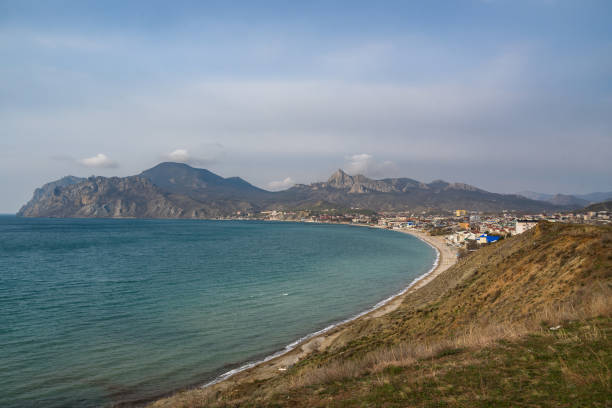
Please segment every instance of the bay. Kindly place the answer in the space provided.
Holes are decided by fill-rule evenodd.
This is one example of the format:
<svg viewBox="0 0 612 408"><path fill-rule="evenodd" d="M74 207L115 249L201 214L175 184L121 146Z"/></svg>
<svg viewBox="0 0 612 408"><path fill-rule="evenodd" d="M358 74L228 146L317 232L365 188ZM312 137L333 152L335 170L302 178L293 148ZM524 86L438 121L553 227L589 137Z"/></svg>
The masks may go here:
<svg viewBox="0 0 612 408"><path fill-rule="evenodd" d="M4 407L92 407L148 399L187 386L206 383L226 371L274 353L299 338L361 312L394 294L431 268L436 251L413 236L391 231L341 225L236 221L102 219L32 219L0 215L0 405Z"/></svg>

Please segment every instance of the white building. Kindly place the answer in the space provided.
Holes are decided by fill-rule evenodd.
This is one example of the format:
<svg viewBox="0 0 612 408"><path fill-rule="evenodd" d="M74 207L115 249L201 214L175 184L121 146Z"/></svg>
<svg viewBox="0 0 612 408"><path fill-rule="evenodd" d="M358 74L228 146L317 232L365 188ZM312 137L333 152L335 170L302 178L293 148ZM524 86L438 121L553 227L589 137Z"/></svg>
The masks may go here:
<svg viewBox="0 0 612 408"><path fill-rule="evenodd" d="M454 233L447 236L446 237L447 240L451 243L455 245L464 245L467 241L472 240L476 240L477 238L476 234L473 233L468 231L461 231Z"/></svg>
<svg viewBox="0 0 612 408"><path fill-rule="evenodd" d="M520 234L534 227L539 222L536 220L526 220L522 219L524 220L516 220L515 232L516 234Z"/></svg>

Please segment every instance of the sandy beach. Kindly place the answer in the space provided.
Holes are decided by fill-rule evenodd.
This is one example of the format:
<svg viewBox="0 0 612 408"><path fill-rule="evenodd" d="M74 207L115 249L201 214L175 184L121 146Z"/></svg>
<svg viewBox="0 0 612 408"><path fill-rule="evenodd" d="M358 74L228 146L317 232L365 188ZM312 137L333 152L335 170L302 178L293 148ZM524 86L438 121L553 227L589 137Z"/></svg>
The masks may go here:
<svg viewBox="0 0 612 408"><path fill-rule="evenodd" d="M443 237L439 236L431 236L421 231L412 230L397 230L397 231L415 236L433 247L437 252L437 265L398 295L379 307L361 315L349 321L319 332L297 344L289 351L276 353L282 355L272 356L267 360L237 369L236 372L230 372L214 382L203 386L220 390L225 389L239 382L261 380L280 375L290 367L306 356L314 351L320 351L325 349L352 324L361 319L371 319L379 317L396 310L402 302L405 296L425 286L443 272L456 263L456 250L447 245Z"/></svg>
<svg viewBox="0 0 612 408"><path fill-rule="evenodd" d="M431 236L421 231L412 229L408 230L399 230L400 232L412 235L427 243L436 249L438 253L438 258L436 267L408 288L406 292L390 301L390 302L366 315L367 318L378 317L397 309L401 303L405 295L419 289L424 286L440 274L456 263L457 259L456 253L456 249L448 246L442 236Z"/></svg>

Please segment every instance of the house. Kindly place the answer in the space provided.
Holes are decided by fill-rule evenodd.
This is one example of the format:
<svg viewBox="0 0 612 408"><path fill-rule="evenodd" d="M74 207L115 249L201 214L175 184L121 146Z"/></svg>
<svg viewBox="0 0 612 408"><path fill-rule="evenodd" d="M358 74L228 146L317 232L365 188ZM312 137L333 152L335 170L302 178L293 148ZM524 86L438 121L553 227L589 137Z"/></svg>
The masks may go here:
<svg viewBox="0 0 612 408"><path fill-rule="evenodd" d="M479 236L478 239L479 244L485 244L495 242L499 240L501 238L498 236L490 236L486 234L483 234Z"/></svg>
<svg viewBox="0 0 612 408"><path fill-rule="evenodd" d="M515 231L516 234L520 234L534 227L539 222L536 220L530 220L526 219L518 220L517 218L516 222Z"/></svg>

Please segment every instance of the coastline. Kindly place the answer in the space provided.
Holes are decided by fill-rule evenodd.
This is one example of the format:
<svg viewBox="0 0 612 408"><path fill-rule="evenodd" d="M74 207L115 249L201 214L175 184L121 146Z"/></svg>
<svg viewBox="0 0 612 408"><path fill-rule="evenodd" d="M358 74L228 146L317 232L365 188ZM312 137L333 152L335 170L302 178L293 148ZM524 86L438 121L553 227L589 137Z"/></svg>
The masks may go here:
<svg viewBox="0 0 612 408"><path fill-rule="evenodd" d="M349 318L307 335L289 344L282 349L258 361L250 362L220 375L213 380L195 388L213 388L217 390L222 390L240 382L247 381L263 380L281 374L304 357L315 351L321 351L328 347L339 335L353 323L361 319L370 319L380 317L397 309L406 295L420 289L456 263L457 258L454 250L448 247L442 237L428 235L422 231L403 229L394 231L411 235L424 242L436 251L436 258L432 266L427 272L413 280L409 285L397 293L379 302L371 308L357 314ZM165 400L173 398L168 396L152 402L149 406L155 406ZM366 225L352 225L357 226L368 226Z"/></svg>

